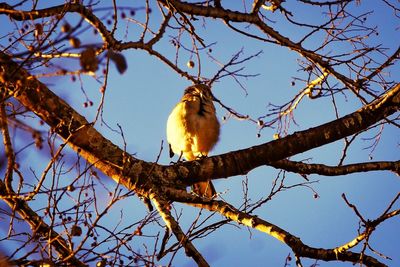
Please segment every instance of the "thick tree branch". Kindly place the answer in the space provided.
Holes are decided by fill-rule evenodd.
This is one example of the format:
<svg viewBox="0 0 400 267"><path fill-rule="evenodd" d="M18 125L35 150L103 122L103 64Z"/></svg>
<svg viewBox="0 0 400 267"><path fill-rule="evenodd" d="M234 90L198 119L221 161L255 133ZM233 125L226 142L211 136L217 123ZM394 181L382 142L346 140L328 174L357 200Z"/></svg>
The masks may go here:
<svg viewBox="0 0 400 267"><path fill-rule="evenodd" d="M111 178L142 195L147 195L152 186L162 183L166 186L179 187L183 190L185 185L189 185L195 182L210 179L228 177L247 173L253 169L306 151L335 141L363 130L392 114L399 109L400 97L400 83L388 91L382 97L356 111L344 117L308 130L300 131L281 139L276 140L260 145L192 162L187 162L169 166L163 166L142 161L129 155L105 138L98 132L85 119L45 86L22 69L6 55L2 54L0 58L0 83L16 98L25 106L34 112L53 128L64 140L68 139L70 145L84 157ZM197 177L189 180L188 177Z"/></svg>
<svg viewBox="0 0 400 267"><path fill-rule="evenodd" d="M241 150L202 159L196 162L186 162L177 165L187 167L188 177L196 177L193 181L201 181L209 179L222 178L237 175L243 175L255 168L264 165L268 165L288 157L328 144L366 129L370 126L391 115L400 109L400 82L388 91L380 98L352 113L348 115L338 119L307 130L296 132L283 138L266 143Z"/></svg>
<svg viewBox="0 0 400 267"><path fill-rule="evenodd" d="M42 83L34 78L16 63L10 60L8 56L4 54L0 54L0 85L8 94L13 96L21 102L26 107L34 112L41 118L61 137L68 142L70 146L84 157L88 161L114 180L122 184L129 189L135 189L137 183L144 185L156 165L139 160L134 158L102 136L86 119L74 110L64 101L53 93Z"/></svg>

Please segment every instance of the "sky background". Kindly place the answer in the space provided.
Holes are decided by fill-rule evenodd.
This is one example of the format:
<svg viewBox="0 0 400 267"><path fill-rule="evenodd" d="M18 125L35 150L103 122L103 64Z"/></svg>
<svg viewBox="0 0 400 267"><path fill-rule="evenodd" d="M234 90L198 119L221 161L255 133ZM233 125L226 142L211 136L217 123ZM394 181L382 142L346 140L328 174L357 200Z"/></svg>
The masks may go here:
<svg viewBox="0 0 400 267"><path fill-rule="evenodd" d="M366 219L374 219L380 215L400 190L399 177L390 172L370 172L336 177L310 175L311 187L299 187L281 192L255 212L257 216L278 226L298 237L306 244L313 247L333 248L356 238L359 221L353 211L346 205L341 196L344 192L349 201L357 206ZM121 76L111 64L102 116L104 123L97 123L96 128L114 143L123 148L124 141L116 131L120 125L124 133L127 151L143 161L155 161L163 144L159 164L170 164L165 131L167 117L182 95L184 89L192 84L157 59L142 51L131 50L123 52L128 64L128 70ZM225 64L236 53L241 50L244 58L262 51L260 55L245 63L243 73L260 75L240 80L247 92L227 76L213 85L213 92L218 99L238 112L256 119L266 114L270 103L278 105L286 102L304 87L304 83L298 81L292 86L293 77L306 78L306 73L299 71L298 60L303 60L298 54L283 47L252 40L230 30L218 20L197 21L199 36L203 37L206 44L213 44L211 55ZM288 247L272 237L234 223L223 227L204 238L193 242L212 266L283 266L287 255L292 253ZM265 128L257 138L258 126L247 120L225 119L227 112L216 103L217 113L221 123L220 141L209 155L216 155L272 141L277 129ZM279 170L264 165L252 171L246 176L240 176L214 181L215 187L223 199L237 207L243 204L242 182L248 178L249 196L253 202L268 195ZM82 77L84 94L79 82L72 82L70 76L45 80L51 90L63 98L90 121L94 119L101 98L100 85L90 77ZM362 1L361 5L350 4L354 16L370 12L365 23L370 26L377 25L378 35L372 35L367 42L371 44L381 43L389 49L387 54L392 54L399 44L399 19L380 1ZM369 147L373 142L361 138L371 138L377 133L378 129L362 134L349 150L345 164L374 160L399 160L398 130L387 126L378 145L372 153ZM305 98L293 113L297 124L292 123L288 133L307 129L335 119L334 110L330 98L313 100ZM392 258L392 261L381 260L390 266L400 266L400 219L396 217L380 225L371 238L370 244L380 252ZM117 203L102 221L104 226L121 228L143 218L147 212L143 204L135 197L129 197ZM310 159L312 163L338 164L344 144L343 140L294 156L294 160ZM294 18L304 22L317 23L326 19L319 9L304 9L289 0L283 6L293 12ZM282 18L280 13L268 14L272 27L295 41L307 30L288 25ZM348 93L346 97L336 95L340 117L361 108L360 102ZM119 20L117 35L122 40L134 40L140 33L137 27L123 20ZM177 213L182 213L180 221L184 230L188 228L199 211L181 204L173 204ZM20 160L27 160L36 165L39 173L48 162L46 155L39 155L33 150L27 150L19 154ZM201 52L202 62L202 76L211 78L219 67L207 57L206 50ZM155 49L174 59L175 50L165 39L161 44L156 45ZM192 70L186 67L187 61L191 59L190 53L181 53L178 63L180 67L192 74L197 74L197 64ZM195 266L194 262L179 251L175 257L174 266ZM286 173L285 185L292 185L305 181L298 174ZM84 45L99 42L98 36L88 32L79 38ZM110 201L107 192L100 187L96 193L100 207ZM142 237L134 240L133 246L145 251L143 243L152 244L152 238ZM143 229L144 235L156 233L163 230L153 223ZM305 43L306 48L311 49L321 42L321 34ZM319 266L354 266L348 263L318 261ZM228 1L229 8L242 11L243 1ZM122 6L144 6L141 1L116 1ZM391 68L391 79L399 81L399 64ZM328 47L324 52L348 49L345 45ZM102 182L108 188L115 188L115 183L102 177ZM94 107L84 108L83 103L87 100L85 94L94 103ZM155 6L150 25L157 25L157 10ZM144 10L138 8L135 18L139 20L145 15ZM0 16L0 24L7 22L9 27L13 27L5 16ZM209 222L223 220L222 216L214 214ZM303 259L304 266L310 266L315 260ZM68 62L69 69L78 66L78 62ZM65 19L72 23L76 20L76 16L70 16ZM16 139L15 144L22 147L25 141ZM39 125L39 118L33 118L30 123ZM110 6L111 2L102 1L101 5ZM168 264L169 256L159 263ZM202 218L209 215L208 211L203 211ZM359 251L362 246L358 246L352 251ZM399 202L393 208L400 208ZM296 266L293 260L289 266ZM391 1L399 7L399 2ZM320 197L314 198L315 192Z"/></svg>

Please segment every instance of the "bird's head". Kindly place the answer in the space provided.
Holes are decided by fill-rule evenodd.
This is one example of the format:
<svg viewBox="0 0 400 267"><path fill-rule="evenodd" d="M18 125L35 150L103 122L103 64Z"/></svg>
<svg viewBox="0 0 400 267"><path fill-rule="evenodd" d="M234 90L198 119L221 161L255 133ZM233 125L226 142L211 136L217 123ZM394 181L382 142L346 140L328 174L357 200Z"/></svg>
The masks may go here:
<svg viewBox="0 0 400 267"><path fill-rule="evenodd" d="M187 94L192 95L197 95L204 99L210 100L214 99L213 98L210 87L204 84L196 84L185 89L185 90L184 94L187 95Z"/></svg>

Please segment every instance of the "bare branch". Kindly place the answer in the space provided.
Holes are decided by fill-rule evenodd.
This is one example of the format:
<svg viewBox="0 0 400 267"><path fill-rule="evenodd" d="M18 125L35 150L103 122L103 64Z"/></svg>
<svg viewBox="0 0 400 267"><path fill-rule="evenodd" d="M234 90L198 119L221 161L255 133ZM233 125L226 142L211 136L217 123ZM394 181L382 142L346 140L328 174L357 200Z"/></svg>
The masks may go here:
<svg viewBox="0 0 400 267"><path fill-rule="evenodd" d="M158 212L159 212L167 226L174 234L179 242L185 249L187 256L191 257L197 262L198 266L205 267L209 265L201 254L197 250L192 243L184 233L178 223L172 216L169 209L170 209L168 202L164 200L160 200L160 196L153 194L150 197L154 204Z"/></svg>
<svg viewBox="0 0 400 267"><path fill-rule="evenodd" d="M270 166L292 172L304 174L316 174L328 176L337 176L360 172L365 172L383 170L387 170L392 171L396 173L400 173L400 161L390 162L391 161L379 162L371 162L365 163L351 164L339 166L329 166L322 164L312 164L301 162L285 160L280 160L269 164Z"/></svg>
<svg viewBox="0 0 400 267"><path fill-rule="evenodd" d="M257 230L273 237L289 246L298 257L304 257L318 259L326 261L335 261L337 260L353 262L355 263L360 261L368 266L387 266L376 259L370 256L364 255L361 258L359 253L347 251L338 251L335 249L330 249L314 248L306 245L297 237L282 229L275 225L257 217L239 211L232 206L222 201L213 200L205 201L198 197L194 196L186 196L186 201L190 203L201 203L202 207L211 211L216 211L231 220Z"/></svg>

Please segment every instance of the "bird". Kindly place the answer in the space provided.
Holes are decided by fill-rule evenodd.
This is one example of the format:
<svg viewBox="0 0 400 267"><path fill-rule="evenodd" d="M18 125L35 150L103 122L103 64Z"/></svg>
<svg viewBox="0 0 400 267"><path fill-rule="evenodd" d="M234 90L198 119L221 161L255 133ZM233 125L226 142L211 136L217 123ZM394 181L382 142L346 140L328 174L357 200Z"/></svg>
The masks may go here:
<svg viewBox="0 0 400 267"><path fill-rule="evenodd" d="M186 88L181 99L173 109L168 118L166 130L167 134L167 140L169 144L171 157L175 154L182 156L188 161L195 160L207 156L208 154L219 140L220 126L219 122L216 116L216 112L210 87L204 84L196 84ZM211 181L204 181L193 184L192 188L193 192L202 197L212 198L216 198L216 191Z"/></svg>

